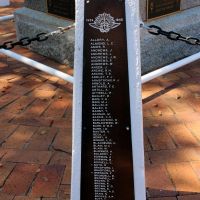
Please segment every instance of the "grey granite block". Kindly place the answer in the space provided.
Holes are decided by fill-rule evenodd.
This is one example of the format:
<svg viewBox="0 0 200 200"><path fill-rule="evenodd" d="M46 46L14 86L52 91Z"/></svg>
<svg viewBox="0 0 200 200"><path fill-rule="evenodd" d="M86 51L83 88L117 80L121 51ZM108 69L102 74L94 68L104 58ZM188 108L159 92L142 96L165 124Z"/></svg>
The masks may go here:
<svg viewBox="0 0 200 200"><path fill-rule="evenodd" d="M190 45L180 41L172 41L163 36L156 36L149 34L146 30L142 30L141 33L142 67L142 72L143 74L179 60L183 58L191 55L195 53L200 52L200 46ZM146 25L153 24L157 25L168 31L174 31L182 34L186 36L191 36L195 37L200 38L200 7L197 7L190 9L171 15L167 17L151 21Z"/></svg>
<svg viewBox="0 0 200 200"><path fill-rule="evenodd" d="M180 41L172 41L168 39L163 36L155 36L151 35L145 30L141 30L141 45L142 67L142 74L146 73L164 66L168 64L179 60L183 58L191 55L200 51L200 46L195 46L186 44ZM55 29L60 26L67 26L73 23L72 21L60 19L50 15L29 9L25 8L16 11L15 16L17 30L17 34L18 38L29 36L34 36L38 33L43 32L49 32ZM200 38L200 7L197 7L182 11L166 17L154 20L146 24L154 24L159 26L168 31L176 31L186 36L192 36ZM48 57L52 58L62 63L69 63L73 67L74 40L74 30L72 30L63 35L50 38L48 41L41 43L36 42L30 46L30 49Z"/></svg>
<svg viewBox="0 0 200 200"><path fill-rule="evenodd" d="M181 10L182 10L194 7L199 6L200 6L200 0L181 0Z"/></svg>
<svg viewBox="0 0 200 200"><path fill-rule="evenodd" d="M47 33L55 30L59 27L65 27L75 23L71 20L65 20L37 11L32 10L27 8L23 8L16 11L14 15L15 15L16 26L17 34L18 39L25 37L35 37L39 33L43 32ZM30 49L39 53L45 56L56 60L61 63L70 64L68 65L73 66L74 43L74 28L61 35L50 36L48 40L44 42L33 42L29 47Z"/></svg>

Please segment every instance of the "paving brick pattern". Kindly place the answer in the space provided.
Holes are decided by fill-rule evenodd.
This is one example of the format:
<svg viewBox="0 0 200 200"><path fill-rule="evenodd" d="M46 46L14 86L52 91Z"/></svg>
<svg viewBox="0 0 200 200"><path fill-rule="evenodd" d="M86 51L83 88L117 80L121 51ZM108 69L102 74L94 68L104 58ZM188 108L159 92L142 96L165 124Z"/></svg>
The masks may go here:
<svg viewBox="0 0 200 200"><path fill-rule="evenodd" d="M0 55L0 200L66 200L70 199L71 162L72 119L72 85L62 80L27 66L3 55ZM158 78L148 83L143 85L143 94L144 133L145 151L146 183L148 200L200 200L200 86L200 61L187 66L182 69ZM54 67L68 73L72 74L73 70L67 66L59 64L35 53L23 48L18 47L14 51L36 60ZM13 22L1 22L0 29L0 43L10 39L15 38L15 31ZM13 0L11 6L4 8L0 8L0 16L13 13L14 10L23 5L23 0Z"/></svg>
<svg viewBox="0 0 200 200"><path fill-rule="evenodd" d="M150 200L191 200L200 199L200 138L200 125L199 121L200 117L199 109L200 97L200 90L199 86L200 80L200 72L199 68L200 62L198 61L176 71L153 80L143 86L144 136L145 145L146 171L146 179L147 195Z"/></svg>
<svg viewBox="0 0 200 200"><path fill-rule="evenodd" d="M0 200L38 200L42 199L47 200L65 200L69 199L70 193L71 162L71 133L72 95L72 85L55 77L29 67L12 59L0 54ZM17 47L14 51L23 55L44 63L63 71L72 74L73 70L67 66L59 64L24 48ZM14 22L1 22L0 29L0 43L15 38ZM23 0L13 0L9 7L0 8L0 16L12 14L14 10L23 5Z"/></svg>

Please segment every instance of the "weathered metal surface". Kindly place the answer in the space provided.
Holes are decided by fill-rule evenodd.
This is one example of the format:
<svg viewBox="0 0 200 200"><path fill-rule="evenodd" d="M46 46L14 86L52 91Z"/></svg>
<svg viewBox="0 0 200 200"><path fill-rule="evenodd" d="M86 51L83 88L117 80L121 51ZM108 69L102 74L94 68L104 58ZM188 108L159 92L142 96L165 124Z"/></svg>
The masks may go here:
<svg viewBox="0 0 200 200"><path fill-rule="evenodd" d="M85 1L84 40L83 92L82 117L82 151L81 174L81 199L88 200L90 199L97 200L117 199L130 200L134 199L133 163L132 156L131 131L130 112L129 87L128 74L127 48L126 33L125 2L116 0L95 0L91 1Z"/></svg>
<svg viewBox="0 0 200 200"><path fill-rule="evenodd" d="M47 5L48 11L49 13L57 15L63 17L69 18L71 19L75 19L75 0L47 0Z"/></svg>
<svg viewBox="0 0 200 200"><path fill-rule="evenodd" d="M148 19L150 19L158 17L169 14L175 12L179 11L180 10L180 6L181 2L180 0L148 0L147 13Z"/></svg>

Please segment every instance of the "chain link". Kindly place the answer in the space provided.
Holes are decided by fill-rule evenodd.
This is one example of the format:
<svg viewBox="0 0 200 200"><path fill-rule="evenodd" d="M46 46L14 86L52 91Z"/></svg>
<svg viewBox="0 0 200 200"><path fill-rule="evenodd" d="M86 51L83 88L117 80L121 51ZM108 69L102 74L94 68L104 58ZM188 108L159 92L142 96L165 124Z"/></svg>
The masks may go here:
<svg viewBox="0 0 200 200"><path fill-rule="evenodd" d="M10 41L4 42L1 46L0 44L0 49L4 49L9 50L13 49L16 46L27 46L31 44L31 43L35 41L40 42L42 42L48 40L50 36L53 36L62 34L71 29L75 27L75 24L65 27L58 27L58 30L48 33L40 33L36 35L37 36L32 38L26 37L22 38L18 41Z"/></svg>
<svg viewBox="0 0 200 200"><path fill-rule="evenodd" d="M182 41L188 44L193 45L200 45L200 39L193 37L186 37L176 32L171 31L167 32L169 31L164 31L161 27L154 25L146 26L148 25L145 25L142 21L141 26L141 27L147 30L150 34L158 36L158 35L162 35L166 37L171 40L176 41Z"/></svg>
<svg viewBox="0 0 200 200"><path fill-rule="evenodd" d="M42 33L35 35L37 36L32 38L26 37L22 38L18 41L10 41L4 42L1 46L0 44L0 49L4 49L8 50L12 49L16 46L27 46L31 44L31 43L35 41L40 42L46 41L51 36L59 35L64 33L69 30L75 27L75 24L65 27L58 27L58 30L48 33ZM176 32L170 31L166 31L161 28L161 27L154 25L146 26L142 21L141 26L141 27L147 30L150 34L158 36L158 35L162 35L166 37L171 40L176 41L182 41L188 44L193 45L200 45L200 39L193 37L186 37Z"/></svg>

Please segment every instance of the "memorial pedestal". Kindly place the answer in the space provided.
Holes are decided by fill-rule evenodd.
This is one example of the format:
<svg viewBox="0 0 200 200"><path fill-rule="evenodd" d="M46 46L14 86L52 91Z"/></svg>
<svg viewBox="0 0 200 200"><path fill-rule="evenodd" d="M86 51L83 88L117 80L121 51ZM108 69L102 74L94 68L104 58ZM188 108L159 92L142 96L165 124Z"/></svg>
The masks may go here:
<svg viewBox="0 0 200 200"><path fill-rule="evenodd" d="M146 73L164 66L191 55L195 53L199 52L199 47L189 45L182 42L171 41L161 36L156 36L150 35L146 30L142 30L141 38L142 74ZM47 14L48 10L46 0L25 0L25 6L26 6L32 9L24 8L19 10L15 13L17 32L18 39L19 38L30 36L35 36L36 33L43 32L48 32L56 29L61 26L68 26L74 22L63 18L60 18ZM148 24L154 24L160 26L165 30L170 31L170 30L182 33L182 35L200 37L199 28L200 30L200 5L200 0L180 0L180 11L174 13L167 16L163 16L159 18L152 19L147 22L147 0L140 0L140 6L141 16L143 21ZM30 45L30 49L58 61L62 63L68 63L73 67L74 35L74 30L71 30L63 35L52 38L43 43ZM167 0L158 0L164 2ZM61 0L64 2L68 0Z"/></svg>
<svg viewBox="0 0 200 200"><path fill-rule="evenodd" d="M75 22L72 20L68 20L60 18L41 12L27 8L23 8L16 11L14 15L15 15L16 28L17 34L18 39L25 37L35 37L39 33L43 32L48 33L57 30L58 27L66 27L73 24ZM53 59L61 63L66 64L73 66L74 54L74 29L72 29L67 31L67 32L63 34L50 37L47 41L43 42L34 42L28 47L32 50L40 54Z"/></svg>
<svg viewBox="0 0 200 200"><path fill-rule="evenodd" d="M200 50L199 46L190 45L180 41L172 41L163 36L154 36L148 33L147 30L141 30L141 40L142 72L143 74L154 70L174 62L196 53ZM200 38L200 7L195 7L190 9L189 9L170 15L166 17L160 17L162 18L152 20L146 23L147 25L154 24L158 26L167 31L174 31L182 34L186 36L191 36L195 37Z"/></svg>

